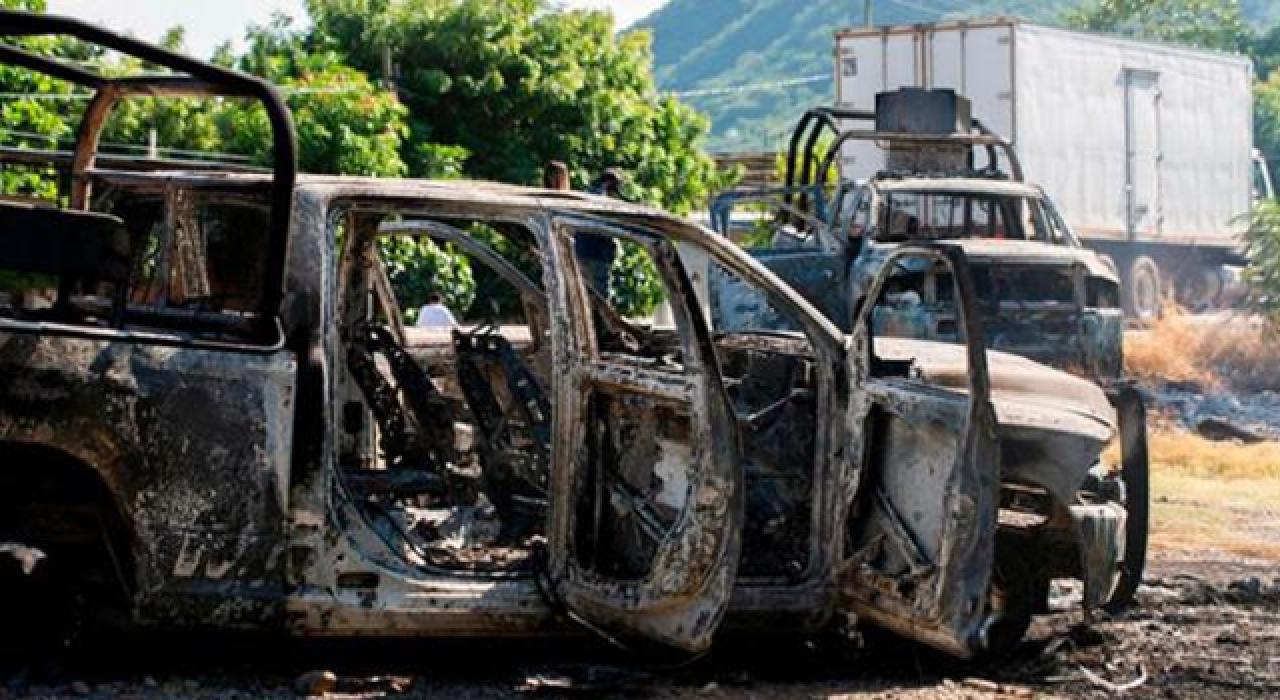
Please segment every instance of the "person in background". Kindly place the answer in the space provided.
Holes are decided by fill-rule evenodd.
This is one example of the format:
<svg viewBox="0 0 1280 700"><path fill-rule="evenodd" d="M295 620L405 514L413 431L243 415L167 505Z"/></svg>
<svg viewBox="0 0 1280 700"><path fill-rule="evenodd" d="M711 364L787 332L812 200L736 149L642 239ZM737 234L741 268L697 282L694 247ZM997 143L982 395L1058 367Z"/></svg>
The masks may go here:
<svg viewBox="0 0 1280 700"><path fill-rule="evenodd" d="M570 181L568 168L563 162L557 161L550 161L545 167L543 173L543 187L547 189L566 191L570 190Z"/></svg>
<svg viewBox="0 0 1280 700"><path fill-rule="evenodd" d="M428 296L427 304L421 307L415 324L417 328L450 329L456 328L458 324L450 309L444 304L443 297L437 292L433 292Z"/></svg>
<svg viewBox="0 0 1280 700"><path fill-rule="evenodd" d="M577 234L574 240L575 253L586 281L598 294L607 299L610 291L610 274L614 260L617 254L617 245L611 237L588 234ZM621 192L622 178L616 169L608 168L586 189L588 193L622 200Z"/></svg>

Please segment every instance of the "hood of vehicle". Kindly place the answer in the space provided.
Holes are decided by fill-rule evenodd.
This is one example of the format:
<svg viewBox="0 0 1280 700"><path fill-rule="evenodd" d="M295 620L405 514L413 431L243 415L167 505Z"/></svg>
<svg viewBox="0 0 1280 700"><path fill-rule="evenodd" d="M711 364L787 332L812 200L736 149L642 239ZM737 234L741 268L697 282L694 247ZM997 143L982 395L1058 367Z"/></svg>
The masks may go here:
<svg viewBox="0 0 1280 700"><path fill-rule="evenodd" d="M1096 252L1082 248L1031 241L1018 241L1003 239L968 239L947 242L961 248L974 266L997 264L1067 266L1079 264L1084 266L1089 275L1116 280L1115 271Z"/></svg>
<svg viewBox="0 0 1280 700"><path fill-rule="evenodd" d="M1082 480L1115 434L1118 425L1116 413L1104 391L1097 384L1020 356L988 350L987 359L992 401L1001 439L1002 467L1008 479L1041 486L1066 503L1072 502ZM913 361L913 375L927 383L947 389L968 391L970 379L965 345L896 338L878 338L873 342L878 357Z"/></svg>
<svg viewBox="0 0 1280 700"><path fill-rule="evenodd" d="M1112 266L1094 251L1076 247L1038 242L1002 239L956 239L942 242L960 248L973 266L1009 265L1026 266L1040 265L1060 267L1083 265L1090 276L1102 277L1117 282L1118 278ZM865 263L870 263L870 269L878 269L880 263L899 246L895 243L876 243L863 253Z"/></svg>

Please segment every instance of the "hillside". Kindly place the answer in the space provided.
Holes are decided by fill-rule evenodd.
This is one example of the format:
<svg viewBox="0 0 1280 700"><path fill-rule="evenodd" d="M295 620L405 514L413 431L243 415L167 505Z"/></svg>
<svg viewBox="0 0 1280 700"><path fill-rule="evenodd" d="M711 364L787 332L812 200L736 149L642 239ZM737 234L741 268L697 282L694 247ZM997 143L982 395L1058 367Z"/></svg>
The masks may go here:
<svg viewBox="0 0 1280 700"><path fill-rule="evenodd" d="M831 79L833 32L838 28L862 25L864 3L860 0L673 0L635 26L653 32L656 76L662 89L683 93L681 97L713 117L712 149L718 151L755 151L772 149L807 106L831 102L834 94ZM876 24L901 24L1006 14L1052 24L1082 0L876 0L873 18ZM1240 5L1258 26L1270 26L1280 18L1280 4L1272 0L1243 0ZM742 90L738 86L758 86L790 81L795 84Z"/></svg>

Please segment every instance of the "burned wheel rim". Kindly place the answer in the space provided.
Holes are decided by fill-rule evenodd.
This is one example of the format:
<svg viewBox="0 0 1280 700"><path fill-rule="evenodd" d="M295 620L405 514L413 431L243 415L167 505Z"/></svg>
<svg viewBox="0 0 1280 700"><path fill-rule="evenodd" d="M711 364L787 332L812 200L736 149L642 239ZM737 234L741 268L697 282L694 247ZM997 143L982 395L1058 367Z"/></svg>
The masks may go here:
<svg viewBox="0 0 1280 700"><path fill-rule="evenodd" d="M1126 282L1126 296L1130 314L1141 320L1154 320L1159 317L1162 298L1162 285L1160 271L1154 260L1146 256L1140 256L1133 261Z"/></svg>
<svg viewBox="0 0 1280 700"><path fill-rule="evenodd" d="M1115 403L1120 423L1122 450L1121 479L1124 485L1124 504L1126 511L1125 540L1125 554L1120 566L1119 581L1105 607L1111 613L1119 612L1131 604L1144 574L1148 542L1150 494L1149 477L1149 458L1144 403L1140 394L1135 389L1125 389L1115 396Z"/></svg>

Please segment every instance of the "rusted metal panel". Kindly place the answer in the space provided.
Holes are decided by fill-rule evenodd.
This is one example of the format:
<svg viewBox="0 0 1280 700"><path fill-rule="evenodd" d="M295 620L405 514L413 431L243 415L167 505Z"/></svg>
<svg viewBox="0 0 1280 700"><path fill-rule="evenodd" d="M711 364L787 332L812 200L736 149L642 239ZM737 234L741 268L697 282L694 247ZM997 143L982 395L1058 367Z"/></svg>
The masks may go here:
<svg viewBox="0 0 1280 700"><path fill-rule="evenodd" d="M0 329L0 442L45 446L76 459L103 479L133 531L139 619L155 622L198 621L228 626L270 624L281 611L284 561L283 523L288 506L287 490L293 443L292 420L295 364L287 352L248 354L68 337L47 330L41 334ZM32 465L5 464L10 469L38 468Z"/></svg>
<svg viewBox="0 0 1280 700"><path fill-rule="evenodd" d="M972 341L963 346L966 392L949 396L918 380L880 379L871 367L857 372L867 382L854 388L854 422L871 445L859 514L851 524L853 539L852 568L843 588L857 613L883 626L965 658L983 649L982 629L987 620L986 602L993 569L1000 472L1000 455L986 349ZM958 306L965 311L973 309L973 284L963 252L957 247L916 248L908 245L886 260L885 270L870 287L868 299L880 299L892 268L911 256L944 263L951 272ZM857 348L872 351L866 340L873 308L863 308L854 336ZM961 313L964 337L982 337L981 319L974 313ZM871 356L862 355L858 361L871 364Z"/></svg>

